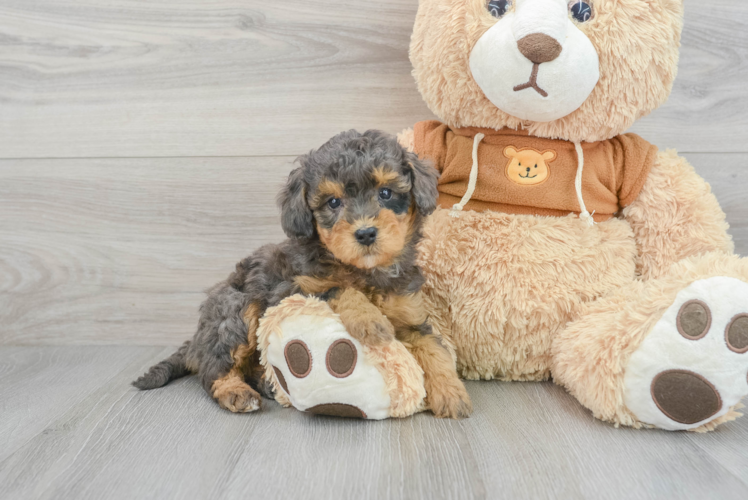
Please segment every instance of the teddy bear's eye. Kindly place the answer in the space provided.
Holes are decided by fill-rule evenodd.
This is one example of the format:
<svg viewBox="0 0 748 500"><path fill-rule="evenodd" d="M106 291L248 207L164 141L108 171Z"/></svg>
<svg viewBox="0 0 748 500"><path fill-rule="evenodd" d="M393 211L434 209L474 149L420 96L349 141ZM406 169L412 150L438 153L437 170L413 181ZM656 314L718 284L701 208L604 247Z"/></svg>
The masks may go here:
<svg viewBox="0 0 748 500"><path fill-rule="evenodd" d="M593 10L591 4L581 0L573 0L568 3L570 13L573 18L577 21L581 23L589 21L593 16Z"/></svg>
<svg viewBox="0 0 748 500"><path fill-rule="evenodd" d="M492 16L499 18L501 17L508 11L512 4L512 0L490 0L488 3L488 9Z"/></svg>

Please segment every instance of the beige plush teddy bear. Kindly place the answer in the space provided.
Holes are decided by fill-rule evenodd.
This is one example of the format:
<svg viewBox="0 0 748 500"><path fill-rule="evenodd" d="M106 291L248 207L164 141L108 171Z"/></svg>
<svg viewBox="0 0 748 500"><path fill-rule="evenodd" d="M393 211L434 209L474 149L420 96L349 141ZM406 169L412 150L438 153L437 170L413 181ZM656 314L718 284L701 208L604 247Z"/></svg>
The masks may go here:
<svg viewBox="0 0 748 500"><path fill-rule="evenodd" d="M441 173L439 208L427 222L420 260L427 281L424 288L430 320L454 348L458 371L464 378L537 381L553 378L601 419L618 424L674 430L708 430L739 415L735 410L748 390L748 261L735 257L724 214L709 187L675 151L662 151L625 129L666 101L676 74L683 0L421 0L410 48L417 86L432 111L442 120L418 123L400 135L400 142L431 161ZM398 400L400 412L381 411L381 416L401 415L424 408L418 376L399 377L380 405ZM394 380L386 362L376 365L384 380Z"/></svg>

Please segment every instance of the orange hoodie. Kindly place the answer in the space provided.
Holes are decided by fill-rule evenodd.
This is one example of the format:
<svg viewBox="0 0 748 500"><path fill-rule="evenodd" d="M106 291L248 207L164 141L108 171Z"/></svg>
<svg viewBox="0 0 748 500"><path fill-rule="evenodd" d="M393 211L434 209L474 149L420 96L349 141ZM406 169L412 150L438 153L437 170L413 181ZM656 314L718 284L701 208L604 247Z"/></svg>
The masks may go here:
<svg viewBox="0 0 748 500"><path fill-rule="evenodd" d="M477 151L478 169L475 191L464 209L479 211L491 210L505 213L562 216L581 212L575 184L575 180L579 163L574 143L566 141L532 137L525 131L468 128L452 129L439 121L422 121L414 126L415 152L422 158L430 159L441 173L439 184L439 204L444 208L450 208L461 200L466 191L473 160L472 156L476 134L481 133L486 136L479 142ZM605 141L581 144L584 158L581 193L587 209L597 221L607 220L636 199L655 160L657 148L635 134L624 134Z"/></svg>

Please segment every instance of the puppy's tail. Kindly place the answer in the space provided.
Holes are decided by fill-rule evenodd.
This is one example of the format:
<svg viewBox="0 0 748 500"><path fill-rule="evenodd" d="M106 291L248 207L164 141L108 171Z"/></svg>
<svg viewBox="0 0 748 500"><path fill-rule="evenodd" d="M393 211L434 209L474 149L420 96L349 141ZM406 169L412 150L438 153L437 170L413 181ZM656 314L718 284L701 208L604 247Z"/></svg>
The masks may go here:
<svg viewBox="0 0 748 500"><path fill-rule="evenodd" d="M153 366L142 376L131 384L140 390L148 390L163 387L171 381L185 376L191 373L186 364L186 354L191 341L186 341L176 352L166 359Z"/></svg>

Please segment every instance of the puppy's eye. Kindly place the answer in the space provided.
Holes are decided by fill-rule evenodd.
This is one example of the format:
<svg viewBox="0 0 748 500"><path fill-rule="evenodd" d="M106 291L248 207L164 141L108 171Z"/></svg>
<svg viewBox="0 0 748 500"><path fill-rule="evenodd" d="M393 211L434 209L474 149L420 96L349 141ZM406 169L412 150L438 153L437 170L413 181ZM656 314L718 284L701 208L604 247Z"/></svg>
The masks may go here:
<svg viewBox="0 0 748 500"><path fill-rule="evenodd" d="M510 8L512 4L512 0L489 0L487 7L492 16L499 18L503 16Z"/></svg>
<svg viewBox="0 0 748 500"><path fill-rule="evenodd" d="M379 198L383 200L387 200L391 199L392 195L392 193L391 189L387 188L381 188L379 191Z"/></svg>
<svg viewBox="0 0 748 500"><path fill-rule="evenodd" d="M571 16L578 22L583 23L589 21L593 16L593 10L591 4L582 0L571 0L568 5Z"/></svg>
<svg viewBox="0 0 748 500"><path fill-rule="evenodd" d="M338 198L330 198L327 203L330 208L333 209L337 209L341 204L341 200Z"/></svg>

